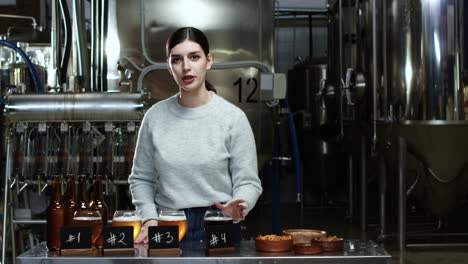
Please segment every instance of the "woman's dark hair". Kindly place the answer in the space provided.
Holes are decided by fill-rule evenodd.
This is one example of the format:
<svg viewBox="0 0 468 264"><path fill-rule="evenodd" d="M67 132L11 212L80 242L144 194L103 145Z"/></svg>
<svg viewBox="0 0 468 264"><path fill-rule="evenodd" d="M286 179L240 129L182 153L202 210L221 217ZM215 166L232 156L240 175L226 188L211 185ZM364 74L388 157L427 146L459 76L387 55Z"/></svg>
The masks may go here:
<svg viewBox="0 0 468 264"><path fill-rule="evenodd" d="M196 28L192 27L184 27L176 30L168 39L166 43L166 56L169 57L172 48L186 40L189 40L198 43L201 47L206 57L210 53L208 40L203 32ZM216 93L216 89L205 79L205 86L208 91L212 91Z"/></svg>

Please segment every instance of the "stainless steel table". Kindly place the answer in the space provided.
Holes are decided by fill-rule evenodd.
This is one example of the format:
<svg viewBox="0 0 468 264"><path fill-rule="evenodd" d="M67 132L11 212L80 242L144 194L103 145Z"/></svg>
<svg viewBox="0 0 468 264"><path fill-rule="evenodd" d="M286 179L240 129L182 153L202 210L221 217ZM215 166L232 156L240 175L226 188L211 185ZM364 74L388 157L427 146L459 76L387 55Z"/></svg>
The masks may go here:
<svg viewBox="0 0 468 264"><path fill-rule="evenodd" d="M146 257L147 247L139 244L135 248L135 257L69 257L53 256L47 251L45 242L43 242L36 247L18 256L16 260L18 264L72 264L76 263L117 264L147 264L151 263L172 264L196 264L225 263L231 264L252 263L266 264L281 263L289 264L298 263L344 263L360 263L364 264L379 263L391 264L391 256L382 248L372 241L346 240L344 250L339 252L328 252L316 255L296 255L292 252L276 253L256 252L254 241L242 241L240 245L233 254L216 256L206 256L204 250L200 249L199 245L181 245L182 255L179 257Z"/></svg>

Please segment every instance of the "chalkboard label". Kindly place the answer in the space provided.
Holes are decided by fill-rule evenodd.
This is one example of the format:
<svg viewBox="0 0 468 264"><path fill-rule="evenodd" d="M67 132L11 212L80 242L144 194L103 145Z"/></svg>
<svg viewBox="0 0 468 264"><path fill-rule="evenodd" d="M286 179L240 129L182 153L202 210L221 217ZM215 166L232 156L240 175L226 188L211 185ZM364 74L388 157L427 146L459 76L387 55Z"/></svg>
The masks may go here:
<svg viewBox="0 0 468 264"><path fill-rule="evenodd" d="M231 224L227 224L223 225L206 226L207 242L207 249L222 248L226 248L233 247L232 234L233 225Z"/></svg>
<svg viewBox="0 0 468 264"><path fill-rule="evenodd" d="M149 249L158 249L175 248L179 248L178 234L179 230L178 226L155 226L153 227L149 227L148 232Z"/></svg>
<svg viewBox="0 0 468 264"><path fill-rule="evenodd" d="M134 248L133 231L133 226L121 226L119 227L105 227L103 231L103 249L129 248Z"/></svg>
<svg viewBox="0 0 468 264"><path fill-rule="evenodd" d="M90 227L76 226L61 227L61 249L83 249L92 247L91 236L91 231Z"/></svg>

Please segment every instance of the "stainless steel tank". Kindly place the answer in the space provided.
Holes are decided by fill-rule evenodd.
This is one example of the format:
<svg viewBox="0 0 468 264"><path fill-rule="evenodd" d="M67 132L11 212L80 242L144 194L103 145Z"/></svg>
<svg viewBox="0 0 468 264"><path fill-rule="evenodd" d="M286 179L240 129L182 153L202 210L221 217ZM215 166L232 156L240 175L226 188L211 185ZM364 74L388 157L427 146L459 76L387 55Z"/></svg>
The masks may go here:
<svg viewBox="0 0 468 264"><path fill-rule="evenodd" d="M192 26L200 29L206 34L210 44L210 49L215 63L242 61L258 61L273 68L273 38L274 2L270 0L251 1L247 0L226 1L210 0L203 1L181 0L168 1L162 0L143 1L144 9L142 10L140 1L128 0L113 1L109 6L115 8L115 17L108 26L108 34L113 37L114 43L113 47L120 49L119 57L128 69L132 69L135 73L132 79L134 91L137 86L137 79L140 72L137 68L143 68L150 65L150 61L158 63L166 63L165 44L169 35L179 27ZM219 70L210 70L206 79L215 86L219 95L238 106L246 112L252 126L256 139L259 156L270 156L272 152L272 127L269 109L260 101L259 70L251 67L233 69ZM166 69L154 70L146 76L143 83L143 87L151 92L151 96L157 99L164 99L178 92L178 88ZM115 65L108 65L109 72ZM141 28L143 24L143 35Z"/></svg>
<svg viewBox="0 0 468 264"><path fill-rule="evenodd" d="M410 154L408 158L409 174L408 185L415 183L418 175L422 176L415 188L415 194L425 207L437 215L447 215L468 191L468 173L465 168L468 161L468 139L464 135L468 134L468 124L463 106L465 101L464 84L462 80L463 66L463 25L464 3L460 0L392 0L385 2L384 10L386 27L381 36L386 46L386 63L382 65L382 72L387 74L378 77L387 81L376 89L377 93L378 119L383 122L377 128L379 141L386 157L391 171L390 175L397 175L398 164L396 159L398 136L407 139ZM393 182L397 178L391 178Z"/></svg>
<svg viewBox="0 0 468 264"><path fill-rule="evenodd" d="M387 23L386 31L388 67L387 65L388 99L386 106L388 114L393 118L400 121L427 120L466 120L465 113L463 108L464 96L462 79L463 67L463 28L464 2L459 0L419 0L415 1L401 0L386 1Z"/></svg>

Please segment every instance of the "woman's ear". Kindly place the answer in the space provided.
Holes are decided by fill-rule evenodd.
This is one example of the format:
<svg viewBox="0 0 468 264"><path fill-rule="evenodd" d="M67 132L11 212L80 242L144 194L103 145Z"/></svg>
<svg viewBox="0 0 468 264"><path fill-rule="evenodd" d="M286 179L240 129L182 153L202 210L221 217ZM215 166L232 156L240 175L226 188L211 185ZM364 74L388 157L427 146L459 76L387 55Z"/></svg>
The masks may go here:
<svg viewBox="0 0 468 264"><path fill-rule="evenodd" d="M168 69L170 75L173 75L172 68L171 70L170 58L167 58L166 61L167 65L167 69Z"/></svg>
<svg viewBox="0 0 468 264"><path fill-rule="evenodd" d="M207 64L206 69L209 70L212 66L213 63L213 59L211 53L210 53L206 56L207 58Z"/></svg>

